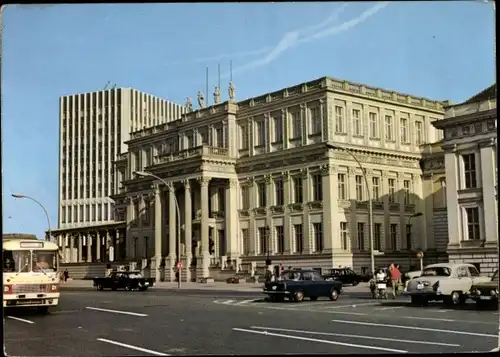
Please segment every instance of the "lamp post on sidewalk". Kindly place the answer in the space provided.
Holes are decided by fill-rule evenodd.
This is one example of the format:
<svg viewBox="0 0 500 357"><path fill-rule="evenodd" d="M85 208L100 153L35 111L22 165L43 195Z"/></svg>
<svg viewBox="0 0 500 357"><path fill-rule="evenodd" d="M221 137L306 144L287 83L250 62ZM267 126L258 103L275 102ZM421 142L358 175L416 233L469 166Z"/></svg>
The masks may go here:
<svg viewBox="0 0 500 357"><path fill-rule="evenodd" d="M156 179L160 181L170 190L174 193L174 199L177 213L177 217L176 221L177 225L177 232L176 236L177 240L177 263L181 263L180 233L181 229L180 218L181 220L179 204L177 198L175 194L175 189L172 183L168 182L156 175L150 172L146 171L135 171L134 174L140 177L151 177ZM176 263L177 270L179 275L178 278L178 288L181 288L181 272L178 268L178 266ZM160 227L155 227L156 230ZM159 262L156 262L157 267Z"/></svg>
<svg viewBox="0 0 500 357"><path fill-rule="evenodd" d="M371 195L367 176L364 168L354 153L350 149L332 144L326 141L325 144L328 149L332 149L341 150L347 152L357 163L363 174L364 179L368 198L368 223L369 235L370 251L371 271L375 273L375 257L374 250L373 227L373 207Z"/></svg>
<svg viewBox="0 0 500 357"><path fill-rule="evenodd" d="M424 215L420 212L417 212L409 217L407 227L408 225L407 234L407 246L408 254L409 266L408 271L412 270L411 269L412 244L411 240L412 236L412 231L411 233L412 227L411 222L412 218L418 217Z"/></svg>
<svg viewBox="0 0 500 357"><path fill-rule="evenodd" d="M50 218L48 213L46 209L43 204L34 198L23 194L16 193L12 193L11 195L13 198L24 199L24 198L27 199L34 201L36 203L41 207L45 214L47 221L48 226L48 230L49 242L50 240L52 235L51 234L51 227ZM46 240L45 237L44 240Z"/></svg>

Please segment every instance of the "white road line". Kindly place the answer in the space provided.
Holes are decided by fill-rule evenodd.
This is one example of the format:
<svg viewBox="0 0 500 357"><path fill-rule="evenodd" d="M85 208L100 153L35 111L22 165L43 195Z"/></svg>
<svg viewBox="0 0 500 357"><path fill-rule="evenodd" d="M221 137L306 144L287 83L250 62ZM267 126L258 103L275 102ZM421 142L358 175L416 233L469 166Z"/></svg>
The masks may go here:
<svg viewBox="0 0 500 357"><path fill-rule="evenodd" d="M376 308L374 309L380 311L387 310L391 310L405 308L403 307L386 307L382 308Z"/></svg>
<svg viewBox="0 0 500 357"><path fill-rule="evenodd" d="M250 300L245 300L235 303L238 305L242 305L254 302L256 300L254 299Z"/></svg>
<svg viewBox="0 0 500 357"><path fill-rule="evenodd" d="M407 316L403 318L410 319L428 320L435 321L451 322L455 322L455 320L451 319L440 318L426 317L419 317L411 316Z"/></svg>
<svg viewBox="0 0 500 357"><path fill-rule="evenodd" d="M85 307L86 309L98 311L113 313L120 314L135 316L142 317L146 317L149 315L145 314L132 312L115 310L109 309L100 308L92 307Z"/></svg>
<svg viewBox="0 0 500 357"><path fill-rule="evenodd" d="M372 346L355 344L345 343L327 340L318 339L299 336L288 335L284 334L273 333L265 331L259 331L237 328L233 328L234 331L244 332L257 334L269 336L279 337L298 340L336 345L358 348L365 349L376 350L388 352L402 353L406 353L409 351L403 350L393 349L381 347Z"/></svg>
<svg viewBox="0 0 500 357"><path fill-rule="evenodd" d="M327 307L329 309L336 309L349 307L353 308L367 306L379 305L381 304L377 302L375 303L372 302L372 303L351 304L347 305L343 305Z"/></svg>
<svg viewBox="0 0 500 357"><path fill-rule="evenodd" d="M159 352L144 348L127 344L115 341L102 338L98 338L97 341L103 342L119 346L146 353L158 356L169 356L171 355L165 353Z"/></svg>
<svg viewBox="0 0 500 357"><path fill-rule="evenodd" d="M11 316L7 316L7 318L15 320L26 323L30 324L34 324L35 322L25 319L24 319L17 317Z"/></svg>
<svg viewBox="0 0 500 357"><path fill-rule="evenodd" d="M484 337L489 337L498 338L498 335L485 334L469 332L453 330L449 330L429 328L410 326L395 325L385 324L374 323L354 321L336 320L332 320L332 322L351 324L363 325L368 326L372 326L387 327L403 329L417 330L435 332L465 335Z"/></svg>
<svg viewBox="0 0 500 357"><path fill-rule="evenodd" d="M309 331L303 330L299 330L278 328L266 327L255 326L251 326L252 329L266 330L286 332L290 332L318 335L332 336L343 337L378 340L395 342L394 338L388 338L369 336L357 335L336 333L318 332ZM453 344L437 342L422 341L412 340L399 339L396 341L400 342L418 344L434 345L454 347L461 347L457 344Z"/></svg>

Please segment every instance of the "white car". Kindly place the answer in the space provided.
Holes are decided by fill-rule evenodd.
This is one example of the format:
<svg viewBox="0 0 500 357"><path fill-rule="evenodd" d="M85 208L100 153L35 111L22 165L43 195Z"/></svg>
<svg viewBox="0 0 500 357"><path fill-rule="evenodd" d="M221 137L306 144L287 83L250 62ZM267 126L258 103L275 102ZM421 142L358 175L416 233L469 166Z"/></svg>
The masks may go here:
<svg viewBox="0 0 500 357"><path fill-rule="evenodd" d="M407 287L407 293L410 295L412 304L423 305L427 305L429 301L443 301L444 303L456 305L465 303L467 299L472 285L490 280L488 277L482 277L474 265L465 263L458 264L442 263L429 265L425 268L420 276L409 281Z"/></svg>

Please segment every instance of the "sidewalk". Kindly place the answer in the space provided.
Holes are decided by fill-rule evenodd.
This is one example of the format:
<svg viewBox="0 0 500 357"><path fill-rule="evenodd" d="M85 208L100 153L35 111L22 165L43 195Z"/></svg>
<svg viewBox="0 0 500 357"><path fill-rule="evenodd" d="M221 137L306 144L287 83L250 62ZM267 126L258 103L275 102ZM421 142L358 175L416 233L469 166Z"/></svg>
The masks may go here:
<svg viewBox="0 0 500 357"><path fill-rule="evenodd" d="M227 291L250 292L257 292L261 291L263 287L263 283L256 283L230 284L223 282L217 282L204 284L192 282L181 282L181 289L192 290L208 290ZM65 283L61 283L60 287L62 291L66 288L81 289L93 288L93 284L92 280L69 280ZM160 282L155 285L154 289L165 290L178 290L178 282ZM361 283L355 287L349 286L344 286L344 292L352 292L369 291L368 283Z"/></svg>

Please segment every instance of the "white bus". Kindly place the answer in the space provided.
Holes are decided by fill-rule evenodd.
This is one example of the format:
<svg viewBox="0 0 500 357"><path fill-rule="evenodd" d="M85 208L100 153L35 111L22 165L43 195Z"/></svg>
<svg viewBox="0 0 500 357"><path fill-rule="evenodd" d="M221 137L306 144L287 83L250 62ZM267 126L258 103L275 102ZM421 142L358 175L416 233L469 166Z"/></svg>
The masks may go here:
<svg viewBox="0 0 500 357"><path fill-rule="evenodd" d="M58 305L60 295L59 288L60 280L58 274L58 269L59 259L58 255L59 248L57 244L32 238L25 235L19 235L19 237L11 236L3 238L3 307L36 307L40 313L47 313L49 308Z"/></svg>

